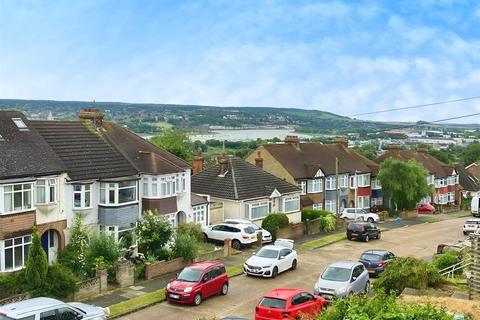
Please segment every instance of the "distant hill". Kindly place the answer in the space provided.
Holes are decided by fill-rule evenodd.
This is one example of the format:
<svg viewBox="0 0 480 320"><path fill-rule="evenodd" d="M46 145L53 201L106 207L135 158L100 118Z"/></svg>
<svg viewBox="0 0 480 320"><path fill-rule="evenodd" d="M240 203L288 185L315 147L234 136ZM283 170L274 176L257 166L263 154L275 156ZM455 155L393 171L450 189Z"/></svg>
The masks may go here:
<svg viewBox="0 0 480 320"><path fill-rule="evenodd" d="M138 133L159 133L163 128L173 126L190 130L206 131L211 127L220 128L294 127L297 132L339 134L378 131L403 127L406 123L392 123L358 120L324 111L289 108L259 107L225 107L194 105L155 104L135 103L67 101L0 99L0 109L14 108L24 111L29 117L45 119L51 115L56 119L74 119L81 109L92 107L100 109L104 112L106 118L127 126L132 130Z"/></svg>

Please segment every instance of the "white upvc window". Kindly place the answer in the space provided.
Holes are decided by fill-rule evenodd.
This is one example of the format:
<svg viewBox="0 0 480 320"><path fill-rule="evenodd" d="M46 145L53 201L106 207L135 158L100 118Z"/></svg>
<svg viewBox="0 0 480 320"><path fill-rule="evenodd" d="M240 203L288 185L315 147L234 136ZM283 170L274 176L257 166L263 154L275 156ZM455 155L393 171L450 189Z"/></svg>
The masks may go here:
<svg viewBox="0 0 480 320"><path fill-rule="evenodd" d="M455 193L453 192L448 192L447 197L448 200L446 200L450 203L456 202L455 201Z"/></svg>
<svg viewBox="0 0 480 320"><path fill-rule="evenodd" d="M355 176L353 175L351 176L350 177L350 189L355 189L357 185L355 180Z"/></svg>
<svg viewBox="0 0 480 320"><path fill-rule="evenodd" d="M25 183L6 185L3 186L3 208L1 208L4 214L11 213L15 213L20 212L29 211L34 209L33 198L33 182L28 182L30 183Z"/></svg>
<svg viewBox="0 0 480 320"><path fill-rule="evenodd" d="M318 193L323 191L323 183L322 179L311 179L307 181L307 192L310 193Z"/></svg>
<svg viewBox="0 0 480 320"><path fill-rule="evenodd" d="M288 197L284 197L283 200L283 211L284 213L288 213L298 211L300 210L300 200L299 196L292 196Z"/></svg>
<svg viewBox="0 0 480 320"><path fill-rule="evenodd" d="M31 235L27 235L23 236L17 237L9 239L0 240L0 272L14 271L22 269L25 265L28 256L28 252L31 245Z"/></svg>
<svg viewBox="0 0 480 320"><path fill-rule="evenodd" d="M377 190L381 189L381 184L379 180L375 178L376 179L371 179L371 186L372 190Z"/></svg>
<svg viewBox="0 0 480 320"><path fill-rule="evenodd" d="M433 185L435 182L435 177L434 175L431 175L427 176L427 182L429 185Z"/></svg>
<svg viewBox="0 0 480 320"><path fill-rule="evenodd" d="M447 204L448 202L448 193L444 193L446 194L438 194L437 199L437 203L440 204Z"/></svg>
<svg viewBox="0 0 480 320"><path fill-rule="evenodd" d="M207 207L206 205L200 205L193 207L193 222L195 223L203 226L206 225Z"/></svg>
<svg viewBox="0 0 480 320"><path fill-rule="evenodd" d="M356 207L359 208L366 209L370 207L370 196L366 195L368 196L357 196L357 203Z"/></svg>
<svg viewBox="0 0 480 320"><path fill-rule="evenodd" d="M322 210L323 208L323 204L321 203L314 203L312 207L313 207L313 210Z"/></svg>
<svg viewBox="0 0 480 320"><path fill-rule="evenodd" d="M100 204L105 205L117 205L133 203L137 202L137 181L124 181L118 183L104 182L100 183Z"/></svg>
<svg viewBox="0 0 480 320"><path fill-rule="evenodd" d="M336 211L336 201L334 200L325 200L325 210L330 212L335 213Z"/></svg>
<svg viewBox="0 0 480 320"><path fill-rule="evenodd" d="M38 179L36 182L36 203L39 204L47 204L56 203L56 198L57 198L56 194L57 186L57 179L53 178L49 178L47 179Z"/></svg>
<svg viewBox="0 0 480 320"><path fill-rule="evenodd" d="M371 198L371 205L373 206L378 205L382 205L383 203L383 199L380 197L376 198Z"/></svg>
<svg viewBox="0 0 480 320"><path fill-rule="evenodd" d="M447 184L450 185L455 185L456 183L456 177L454 176L449 176L447 179Z"/></svg>
<svg viewBox="0 0 480 320"><path fill-rule="evenodd" d="M174 196L187 191L187 177L185 173L179 173L179 174L159 176L145 176L142 178L143 182L143 189L142 196L149 198L162 198Z"/></svg>
<svg viewBox="0 0 480 320"><path fill-rule="evenodd" d="M455 184L459 184L459 175L455 175L454 178L455 176Z"/></svg>
<svg viewBox="0 0 480 320"><path fill-rule="evenodd" d="M431 203L432 201L432 200L431 196L427 196L423 198L420 200L420 203Z"/></svg>
<svg viewBox="0 0 480 320"><path fill-rule="evenodd" d="M268 201L262 201L260 202L254 203L250 203L246 204L247 214L247 219L252 220L256 220L261 219L267 216L270 212L270 202Z"/></svg>
<svg viewBox="0 0 480 320"><path fill-rule="evenodd" d="M126 235L130 233L131 234L134 229L133 227L121 227L114 225L99 225L99 231L103 233L105 233L112 236L117 242L125 244L122 240ZM136 243L136 240L134 235L132 241L133 243L129 244L132 245Z"/></svg>
<svg viewBox="0 0 480 320"><path fill-rule="evenodd" d="M85 185L77 184L73 184L73 208L76 209L87 209L92 207L92 184L83 184Z"/></svg>
<svg viewBox="0 0 480 320"><path fill-rule="evenodd" d="M301 180L299 183L299 187L301 190L301 194L304 195L307 193L307 182L305 180Z"/></svg>
<svg viewBox="0 0 480 320"><path fill-rule="evenodd" d="M342 188L348 188L348 175L347 175L344 174L339 176L339 187Z"/></svg>
<svg viewBox="0 0 480 320"><path fill-rule="evenodd" d="M325 190L336 190L336 177L334 176L330 176L325 178Z"/></svg>
<svg viewBox="0 0 480 320"><path fill-rule="evenodd" d="M364 174L362 175L357 175L358 185L358 187L366 187L370 186L370 174Z"/></svg>
<svg viewBox="0 0 480 320"><path fill-rule="evenodd" d="M442 178L438 179L435 179L435 186L436 188L445 187L447 184L446 179Z"/></svg>

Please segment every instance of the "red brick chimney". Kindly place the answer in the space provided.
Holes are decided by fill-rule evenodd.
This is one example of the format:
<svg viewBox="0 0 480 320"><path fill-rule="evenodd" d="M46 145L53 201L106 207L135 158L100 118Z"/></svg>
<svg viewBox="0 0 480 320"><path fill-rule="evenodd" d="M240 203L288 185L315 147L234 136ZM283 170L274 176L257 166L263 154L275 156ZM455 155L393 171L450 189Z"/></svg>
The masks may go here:
<svg viewBox="0 0 480 320"><path fill-rule="evenodd" d="M228 158L223 151L221 157L220 155L219 164L219 175L220 177L224 177L228 171Z"/></svg>
<svg viewBox="0 0 480 320"><path fill-rule="evenodd" d="M336 144L340 144L344 146L346 148L348 148L348 139L344 137L335 137L333 142Z"/></svg>
<svg viewBox="0 0 480 320"><path fill-rule="evenodd" d="M204 159L204 158L202 155L201 149L196 156L193 157L192 171L193 174L196 174L202 171L203 171Z"/></svg>
<svg viewBox="0 0 480 320"><path fill-rule="evenodd" d="M103 116L102 112L98 109L94 108L86 108L79 112L79 118L82 120L87 120L91 121L93 125L97 128L101 128L103 124Z"/></svg>
<svg viewBox="0 0 480 320"><path fill-rule="evenodd" d="M285 145L286 144L290 144L296 148L294 149L300 150L300 140L298 136L292 135L287 135L284 140Z"/></svg>
<svg viewBox="0 0 480 320"><path fill-rule="evenodd" d="M261 152L259 151L257 151L257 157L255 159L255 164L258 168L262 168L263 170L263 158L261 156Z"/></svg>

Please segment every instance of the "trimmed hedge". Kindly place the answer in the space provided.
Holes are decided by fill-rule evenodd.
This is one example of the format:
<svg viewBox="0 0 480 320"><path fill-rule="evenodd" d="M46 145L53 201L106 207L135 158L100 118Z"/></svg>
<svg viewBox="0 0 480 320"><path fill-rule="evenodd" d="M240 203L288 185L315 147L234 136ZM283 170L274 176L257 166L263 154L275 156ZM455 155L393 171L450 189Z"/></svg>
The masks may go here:
<svg viewBox="0 0 480 320"><path fill-rule="evenodd" d="M334 214L330 212L325 210L317 210L306 208L308 209L303 209L301 215L301 220L303 221L310 220L314 220L319 218L328 216Z"/></svg>
<svg viewBox="0 0 480 320"><path fill-rule="evenodd" d="M289 224L289 219L287 215L283 213L272 213L268 215L267 215L263 221L262 222L262 227L271 233L271 234L274 241L277 237L277 231L279 228L283 228L288 226Z"/></svg>

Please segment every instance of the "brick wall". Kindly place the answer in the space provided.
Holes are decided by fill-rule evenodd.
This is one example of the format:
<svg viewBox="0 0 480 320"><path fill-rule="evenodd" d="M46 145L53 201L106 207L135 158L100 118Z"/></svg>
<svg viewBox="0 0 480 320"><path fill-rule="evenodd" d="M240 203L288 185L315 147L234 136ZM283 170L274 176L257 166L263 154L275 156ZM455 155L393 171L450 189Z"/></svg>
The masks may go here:
<svg viewBox="0 0 480 320"><path fill-rule="evenodd" d="M277 238L296 239L300 238L304 233L304 225L301 221L300 223L291 223L288 227L279 229L277 233Z"/></svg>
<svg viewBox="0 0 480 320"><path fill-rule="evenodd" d="M35 223L35 211L31 211L29 212L0 216L0 239L6 239L22 235L30 234Z"/></svg>
<svg viewBox="0 0 480 320"><path fill-rule="evenodd" d="M188 263L184 262L182 258L178 258L169 261L165 261L165 260L145 265L145 278L148 280L159 276L177 271L182 269L188 265Z"/></svg>
<svg viewBox="0 0 480 320"><path fill-rule="evenodd" d="M194 262L209 260L216 260L224 257L225 256L225 252L223 248L221 249L217 249L213 251L198 255L194 260Z"/></svg>

